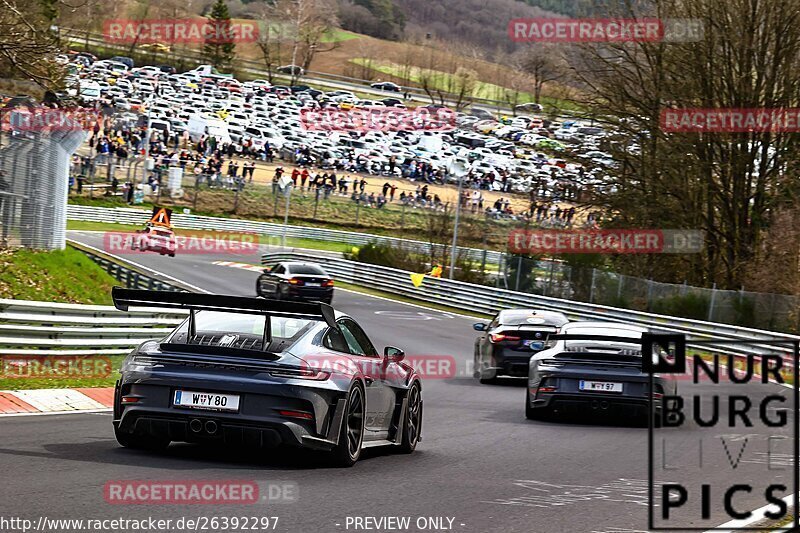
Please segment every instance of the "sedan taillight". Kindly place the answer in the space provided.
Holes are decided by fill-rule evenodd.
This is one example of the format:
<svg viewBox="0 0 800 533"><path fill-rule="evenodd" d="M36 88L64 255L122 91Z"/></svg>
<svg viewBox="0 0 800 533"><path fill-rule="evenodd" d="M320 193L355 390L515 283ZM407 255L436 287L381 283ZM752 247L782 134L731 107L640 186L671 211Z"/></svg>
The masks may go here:
<svg viewBox="0 0 800 533"><path fill-rule="evenodd" d="M288 281L289 284L294 285L301 286L305 284L306 283L302 280L297 278L290 278Z"/></svg>
<svg viewBox="0 0 800 533"><path fill-rule="evenodd" d="M334 285L334 281L333 279L325 281L322 285L324 287L333 287Z"/></svg>
<svg viewBox="0 0 800 533"><path fill-rule="evenodd" d="M495 343L506 341L517 341L521 340L521 337L515 336L511 336L501 333L493 333L489 335L490 342Z"/></svg>

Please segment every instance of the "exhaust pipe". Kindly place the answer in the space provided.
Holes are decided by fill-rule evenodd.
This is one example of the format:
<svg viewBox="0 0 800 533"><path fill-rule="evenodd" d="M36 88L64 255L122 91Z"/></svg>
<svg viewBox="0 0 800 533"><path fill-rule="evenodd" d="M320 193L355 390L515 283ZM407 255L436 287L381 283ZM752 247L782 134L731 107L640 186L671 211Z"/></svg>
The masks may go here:
<svg viewBox="0 0 800 533"><path fill-rule="evenodd" d="M600 403L600 407L605 410L608 409L609 405L607 401L603 401Z"/></svg>
<svg viewBox="0 0 800 533"><path fill-rule="evenodd" d="M210 420L205 423L205 429L207 433L212 435L216 433L218 429L218 425L215 421L211 420Z"/></svg>
<svg viewBox="0 0 800 533"><path fill-rule="evenodd" d="M189 424L189 426L190 430L194 433L199 433L202 431L203 427L202 421L198 419L192 419Z"/></svg>
<svg viewBox="0 0 800 533"><path fill-rule="evenodd" d="M596 400L592 400L591 404L591 408L595 410L599 408L600 405L598 401Z"/></svg>

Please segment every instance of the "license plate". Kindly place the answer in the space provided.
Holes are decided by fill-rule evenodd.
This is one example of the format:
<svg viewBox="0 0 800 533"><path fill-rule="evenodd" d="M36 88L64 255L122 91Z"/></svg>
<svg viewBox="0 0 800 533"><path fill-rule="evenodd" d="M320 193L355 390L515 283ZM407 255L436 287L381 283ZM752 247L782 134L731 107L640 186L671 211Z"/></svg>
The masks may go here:
<svg viewBox="0 0 800 533"><path fill-rule="evenodd" d="M175 392L174 405L181 407L202 409L226 411L238 411L240 397L237 395L231 395L212 393L179 390Z"/></svg>
<svg viewBox="0 0 800 533"><path fill-rule="evenodd" d="M306 286L311 287L321 287L321 283L306 283Z"/></svg>
<svg viewBox="0 0 800 533"><path fill-rule="evenodd" d="M533 350L541 350L544 346L544 342L540 341L528 340L524 340L523 342L523 346L529 347Z"/></svg>
<svg viewBox="0 0 800 533"><path fill-rule="evenodd" d="M603 392L623 392L623 383L610 382L590 381L579 380L579 390Z"/></svg>

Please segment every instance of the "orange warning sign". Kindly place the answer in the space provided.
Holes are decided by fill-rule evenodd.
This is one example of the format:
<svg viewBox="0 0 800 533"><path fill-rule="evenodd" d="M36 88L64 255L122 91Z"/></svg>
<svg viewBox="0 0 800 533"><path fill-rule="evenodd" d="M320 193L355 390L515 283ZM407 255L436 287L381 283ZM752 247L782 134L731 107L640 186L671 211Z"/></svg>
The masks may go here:
<svg viewBox="0 0 800 533"><path fill-rule="evenodd" d="M149 222L153 225L164 226L171 229L171 220L172 210L167 208L160 207L154 206L153 210L153 214Z"/></svg>

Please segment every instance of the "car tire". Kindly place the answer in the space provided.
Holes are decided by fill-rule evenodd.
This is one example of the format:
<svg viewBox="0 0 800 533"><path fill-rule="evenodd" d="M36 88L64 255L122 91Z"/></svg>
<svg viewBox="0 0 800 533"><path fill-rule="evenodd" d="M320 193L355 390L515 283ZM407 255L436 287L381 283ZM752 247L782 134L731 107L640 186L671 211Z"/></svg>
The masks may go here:
<svg viewBox="0 0 800 533"><path fill-rule="evenodd" d="M536 409L531 406L530 401L530 389L526 387L526 398L525 409L526 419L531 420L540 420L544 418L544 413L543 409Z"/></svg>
<svg viewBox="0 0 800 533"><path fill-rule="evenodd" d="M423 404L420 384L415 382L409 390L408 395L408 401L406 409L405 418L399 451L408 454L414 451L420 439L422 424L422 418Z"/></svg>
<svg viewBox="0 0 800 533"><path fill-rule="evenodd" d="M142 436L121 432L116 426L114 430L116 441L122 446L127 448L151 451L161 451L167 448L170 443L170 439L164 439L148 436Z"/></svg>
<svg viewBox="0 0 800 533"><path fill-rule="evenodd" d="M175 257L175 253L170 253L169 256L171 257Z"/></svg>
<svg viewBox="0 0 800 533"><path fill-rule="evenodd" d="M357 462L361 454L365 430L366 410L366 398L363 387L356 382L350 389L337 445L330 453L330 462L332 466L343 467L351 467Z"/></svg>
<svg viewBox="0 0 800 533"><path fill-rule="evenodd" d="M495 370L491 370L491 376L486 375L481 371L479 369L479 382L482 384L495 384L497 381L497 375Z"/></svg>

